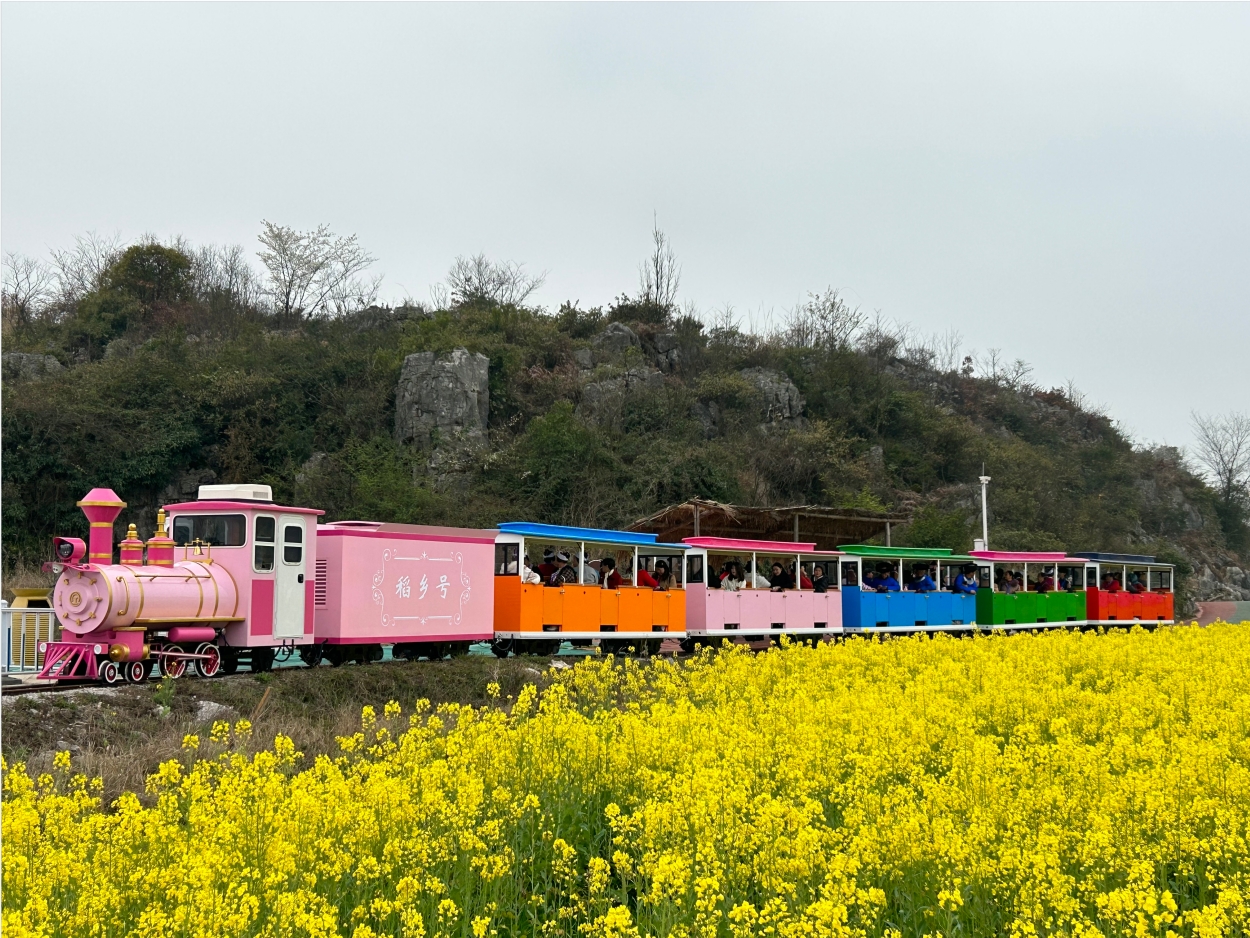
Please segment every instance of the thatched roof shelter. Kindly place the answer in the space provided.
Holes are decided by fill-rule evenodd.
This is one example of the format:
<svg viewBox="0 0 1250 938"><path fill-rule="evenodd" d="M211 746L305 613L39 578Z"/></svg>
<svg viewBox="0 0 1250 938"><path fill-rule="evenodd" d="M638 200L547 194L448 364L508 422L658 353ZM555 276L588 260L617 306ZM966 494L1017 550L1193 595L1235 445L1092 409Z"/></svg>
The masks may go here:
<svg viewBox="0 0 1250 938"><path fill-rule="evenodd" d="M820 550L835 549L839 544L864 543L878 536L889 545L892 526L909 523L909 515L883 513L868 510L811 505L767 508L729 505L701 498L693 498L683 503L668 507L629 526L627 530L658 534L661 541L672 542L694 536L718 536L748 539L815 542Z"/></svg>

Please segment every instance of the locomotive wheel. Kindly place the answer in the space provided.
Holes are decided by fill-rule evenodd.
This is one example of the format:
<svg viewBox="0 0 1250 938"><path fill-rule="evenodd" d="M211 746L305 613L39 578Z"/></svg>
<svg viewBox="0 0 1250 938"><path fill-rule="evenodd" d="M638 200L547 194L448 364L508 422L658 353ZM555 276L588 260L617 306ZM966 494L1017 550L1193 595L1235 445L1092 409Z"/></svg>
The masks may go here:
<svg viewBox="0 0 1250 938"><path fill-rule="evenodd" d="M217 676L221 669L222 659L218 646L214 643L204 642L196 649L196 653L207 657L196 660L193 665L196 675L202 678L211 678Z"/></svg>
<svg viewBox="0 0 1250 938"><path fill-rule="evenodd" d="M221 673L225 675L232 675L237 672L239 663L239 657L237 651L230 649L221 649Z"/></svg>
<svg viewBox="0 0 1250 938"><path fill-rule="evenodd" d="M121 671L116 663L111 660L106 660L100 664L98 671L100 679L107 685L112 686L118 684L122 679Z"/></svg>
<svg viewBox="0 0 1250 938"><path fill-rule="evenodd" d="M259 673L271 671L274 661L274 651L271 647L253 648L251 654L250 668L253 673Z"/></svg>
<svg viewBox="0 0 1250 938"><path fill-rule="evenodd" d="M185 658L177 658L163 657L161 663L161 667L162 675L168 677L175 679L183 677L185 673L187 662Z"/></svg>
<svg viewBox="0 0 1250 938"><path fill-rule="evenodd" d="M491 652L498 658L502 659L507 658L512 649L513 643L512 639L499 639L491 642Z"/></svg>
<svg viewBox="0 0 1250 938"><path fill-rule="evenodd" d="M314 668L319 666L323 657L323 646L316 644L311 644L300 646L299 651L300 658L307 667Z"/></svg>
<svg viewBox="0 0 1250 938"><path fill-rule="evenodd" d="M335 645L330 645L325 647L323 654L323 658L333 667L338 667L342 665L346 659L345 649L349 646Z"/></svg>
<svg viewBox="0 0 1250 938"><path fill-rule="evenodd" d="M150 663L142 660L138 660L125 663L123 671L126 682L132 684L140 684L145 682L148 678L150 671Z"/></svg>

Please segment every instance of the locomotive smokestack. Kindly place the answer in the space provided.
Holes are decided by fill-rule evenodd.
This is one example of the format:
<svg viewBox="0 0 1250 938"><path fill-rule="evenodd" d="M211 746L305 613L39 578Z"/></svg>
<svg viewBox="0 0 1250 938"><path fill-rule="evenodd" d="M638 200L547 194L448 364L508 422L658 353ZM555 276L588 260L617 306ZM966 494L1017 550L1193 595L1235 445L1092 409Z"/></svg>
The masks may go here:
<svg viewBox="0 0 1250 938"><path fill-rule="evenodd" d="M77 503L90 522L90 530L87 562L97 564L111 564L113 556L113 522L126 505L113 490L104 488L95 488Z"/></svg>

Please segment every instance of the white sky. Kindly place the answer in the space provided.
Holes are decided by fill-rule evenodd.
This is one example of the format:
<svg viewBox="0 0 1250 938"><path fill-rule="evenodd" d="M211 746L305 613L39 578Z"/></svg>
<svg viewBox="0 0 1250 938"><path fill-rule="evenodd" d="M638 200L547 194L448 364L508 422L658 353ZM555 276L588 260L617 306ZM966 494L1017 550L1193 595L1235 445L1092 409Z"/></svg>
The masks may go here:
<svg viewBox="0 0 1250 938"><path fill-rule="evenodd" d="M4 249L40 255L88 230L255 245L260 219L358 234L387 277L383 296L425 298L456 255L482 252L550 272L540 302L598 305L635 288L654 211L684 265L681 295L707 310L728 303L759 320L830 284L860 305L934 333L957 327L969 346L1031 361L1042 384L1074 380L1140 440L1187 444L1189 411L1250 410L1250 5L758 5L4 4L0 9L0 238Z"/></svg>

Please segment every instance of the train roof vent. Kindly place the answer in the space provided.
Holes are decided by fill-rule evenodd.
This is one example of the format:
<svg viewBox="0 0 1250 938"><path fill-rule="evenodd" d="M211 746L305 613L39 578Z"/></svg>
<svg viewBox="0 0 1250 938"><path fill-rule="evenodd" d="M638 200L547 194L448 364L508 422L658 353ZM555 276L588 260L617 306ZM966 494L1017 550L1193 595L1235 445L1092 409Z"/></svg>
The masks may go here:
<svg viewBox="0 0 1250 938"><path fill-rule="evenodd" d="M270 485L254 484L215 484L199 486L198 500L251 501L272 503L272 489Z"/></svg>

